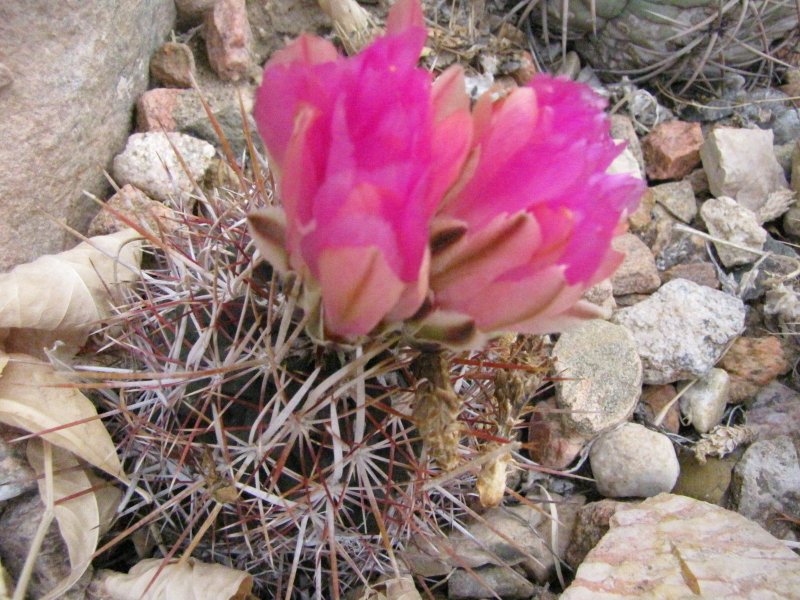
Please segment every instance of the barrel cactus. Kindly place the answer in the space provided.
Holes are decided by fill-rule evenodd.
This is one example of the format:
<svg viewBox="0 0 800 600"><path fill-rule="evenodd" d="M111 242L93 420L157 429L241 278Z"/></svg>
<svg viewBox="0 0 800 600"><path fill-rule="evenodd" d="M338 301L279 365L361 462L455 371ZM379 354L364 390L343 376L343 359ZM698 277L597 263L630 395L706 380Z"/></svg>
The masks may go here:
<svg viewBox="0 0 800 600"><path fill-rule="evenodd" d="M704 85L711 90L724 75L732 72L742 74L752 83L768 83L785 64L778 57L794 49L798 42L798 5L794 0L730 1L712 0L570 0L548 0L542 7L541 22L549 33L574 41L577 52L602 75L613 79L625 74L635 82L643 82L656 78L682 93L694 85Z"/></svg>

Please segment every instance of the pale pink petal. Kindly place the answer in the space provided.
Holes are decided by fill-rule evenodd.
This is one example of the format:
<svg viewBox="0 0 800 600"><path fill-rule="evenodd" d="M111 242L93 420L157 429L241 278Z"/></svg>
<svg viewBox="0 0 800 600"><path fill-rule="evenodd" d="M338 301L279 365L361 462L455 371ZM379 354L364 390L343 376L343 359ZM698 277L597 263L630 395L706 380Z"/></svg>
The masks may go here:
<svg viewBox="0 0 800 600"><path fill-rule="evenodd" d="M533 255L540 241L538 226L534 219L526 213L518 213L512 216L501 215L483 228L469 233L434 257L431 274L431 283L437 303L446 306L456 299L465 296L465 290L476 291L487 285L505 271L527 264Z"/></svg>
<svg viewBox="0 0 800 600"><path fill-rule="evenodd" d="M459 310L473 317L481 330L490 332L515 331L526 333L552 333L558 331L556 318L568 312L580 299L585 291L585 286L571 286L567 284L562 267L553 266L522 279L500 279L460 300L456 300L452 303L451 310Z"/></svg>
<svg viewBox="0 0 800 600"><path fill-rule="evenodd" d="M269 60L269 66L280 65L290 65L296 68L300 65L313 65L335 61L341 58L335 47L328 41L318 37L302 33L300 36L283 48L276 51Z"/></svg>
<svg viewBox="0 0 800 600"><path fill-rule="evenodd" d="M390 268L377 248L340 247L325 249L319 257L319 281L321 289L323 306L323 317L326 331L332 334L345 337L365 335L371 331L398 302L405 287Z"/></svg>

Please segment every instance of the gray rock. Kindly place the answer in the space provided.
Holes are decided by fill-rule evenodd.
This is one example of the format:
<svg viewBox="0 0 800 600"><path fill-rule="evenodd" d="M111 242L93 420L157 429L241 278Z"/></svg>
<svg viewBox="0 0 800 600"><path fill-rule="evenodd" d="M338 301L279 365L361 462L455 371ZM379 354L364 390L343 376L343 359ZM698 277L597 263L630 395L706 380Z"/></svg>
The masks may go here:
<svg viewBox="0 0 800 600"><path fill-rule="evenodd" d="M754 262L759 258L759 254L742 249L740 247L751 248L757 251L761 251L767 238L767 232L762 228L756 215L753 211L738 203L732 198L723 196L718 198L712 198L703 203L700 210L701 215L711 235L735 246L720 242L713 242L722 263L728 268Z"/></svg>
<svg viewBox="0 0 800 600"><path fill-rule="evenodd" d="M776 381L773 381L761 389L747 412L747 425L757 432L759 439L764 439L795 434L800 431L800 393Z"/></svg>
<svg viewBox="0 0 800 600"><path fill-rule="evenodd" d="M600 320L591 320L561 335L553 350L553 367L555 375L560 378L556 383L556 397L559 407L566 410L563 419L569 428L582 434L594 434L625 421L631 416L641 394L642 368L633 337L625 328Z"/></svg>
<svg viewBox="0 0 800 600"><path fill-rule="evenodd" d="M631 294L645 294L655 291L660 285L660 278L653 255L648 247L634 234L627 233L616 237L612 240L612 248L626 256L623 261L611 278L612 289L615 296Z"/></svg>
<svg viewBox="0 0 800 600"><path fill-rule="evenodd" d="M720 423L730 396L730 378L727 372L718 368L713 368L682 394L680 401L681 411L687 421L700 433L706 433Z"/></svg>
<svg viewBox="0 0 800 600"><path fill-rule="evenodd" d="M734 198L738 203L756 212L766 200L770 193L787 187L787 182L782 169L773 152L773 136L772 131L757 129L716 128L708 135L700 151L702 162L708 178L710 190L715 197L726 196Z"/></svg>
<svg viewBox="0 0 800 600"><path fill-rule="evenodd" d="M786 233L796 238L800 238L800 206L795 205L784 214L783 221L783 228Z"/></svg>
<svg viewBox="0 0 800 600"><path fill-rule="evenodd" d="M656 202L664 207L673 215L681 221L685 223L690 223L697 214L697 203L694 191L691 183L683 179L682 181L672 182L657 185L650 188L650 193L652 193Z"/></svg>
<svg viewBox="0 0 800 600"><path fill-rule="evenodd" d="M550 517L550 505L532 501L513 506L492 508L482 514L480 518L467 525L467 533L456 531L449 536L448 542L453 552L440 557L457 567L475 568L487 565L500 566L520 566L529 575L544 583L551 575L556 561L563 559L575 521L577 512L586 501L581 495L565 499L557 494L551 494L550 500L556 503L557 513L556 538L553 537L553 522Z"/></svg>
<svg viewBox="0 0 800 600"><path fill-rule="evenodd" d="M186 196L194 190L194 182L201 182L206 171L215 155L215 149L211 144L184 134L176 133L140 133L131 135L124 151L115 158L113 175L119 185L130 184L138 188L150 197L163 201ZM187 175L176 154L177 150L189 172Z"/></svg>
<svg viewBox="0 0 800 600"><path fill-rule="evenodd" d="M671 491L677 480L679 473L679 466L676 454L671 441L665 435L648 429L636 423L624 423L619 427L603 434L595 441L590 452L590 462L598 491L604 496L613 498L632 497L648 497Z"/></svg>
<svg viewBox="0 0 800 600"><path fill-rule="evenodd" d="M173 0L98 0L90 2L51 2L44 0L0 2L0 36L3 61L14 81L0 92L0 220L0 271L43 255L59 252L77 243L75 237L56 222L61 221L83 232L98 209L95 203L83 196L84 189L103 198L109 186L103 172L110 170L112 157L121 150L129 133L133 104L147 86L149 57L173 27L175 12Z"/></svg>
<svg viewBox="0 0 800 600"><path fill-rule="evenodd" d="M448 600L478 600L498 596L503 599L514 600L530 599L535 590L535 586L512 568L499 566L492 566L477 569L471 572L457 568L448 579Z"/></svg>
<svg viewBox="0 0 800 600"><path fill-rule="evenodd" d="M656 265L659 271L664 271L676 265L691 262L701 262L707 259L706 243L704 239L689 232L681 230L675 226L680 223L669 211L660 205L656 204L652 212L654 220L651 226L654 232L654 239L651 246L655 259Z"/></svg>
<svg viewBox="0 0 800 600"><path fill-rule="evenodd" d="M782 436L773 439L759 441L751 445L744 454L734 470L732 482L732 497L739 513L757 522L778 538L797 541L799 536L791 524L781 520L781 515L800 515L800 464L796 446L791 437Z"/></svg>
<svg viewBox="0 0 800 600"><path fill-rule="evenodd" d="M745 307L742 301L725 293L682 279L675 279L665 284L649 298L633 306L619 310L612 316L612 321L625 327L633 334L639 355L642 359L644 384L662 384L703 375L716 363L729 341L744 329Z"/></svg>

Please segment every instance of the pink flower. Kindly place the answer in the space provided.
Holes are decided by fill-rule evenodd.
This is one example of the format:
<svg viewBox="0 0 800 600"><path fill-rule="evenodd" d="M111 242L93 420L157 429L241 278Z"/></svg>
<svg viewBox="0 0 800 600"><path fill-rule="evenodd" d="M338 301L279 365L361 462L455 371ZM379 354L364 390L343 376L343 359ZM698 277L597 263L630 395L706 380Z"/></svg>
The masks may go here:
<svg viewBox="0 0 800 600"><path fill-rule="evenodd" d="M474 131L471 151L461 176L443 200L433 225L431 274L432 310L422 324L421 336L450 338L450 343L474 344L475 329L485 334L500 332L546 333L560 331L577 320L597 316L596 308L580 299L585 290L614 272L622 257L610 248L611 239L619 232L626 213L634 209L643 190L641 182L626 175L606 175L606 169L623 148L614 144L604 112L604 101L584 85L540 75L524 88L517 89L496 102L486 93L473 109Z"/></svg>
<svg viewBox="0 0 800 600"><path fill-rule="evenodd" d="M449 70L432 85L430 73L415 66L427 35L418 0L399 0L390 12L386 33L353 58L343 58L327 40L303 35L273 57L266 66L253 113L269 155L283 209L273 208L251 215L250 224L258 248L277 270L291 269L304 274L308 305L321 296L325 334L346 338L366 334L382 322L394 322L410 317L420 308L428 289L430 221L443 195L457 177L471 142L471 120L460 69Z"/></svg>

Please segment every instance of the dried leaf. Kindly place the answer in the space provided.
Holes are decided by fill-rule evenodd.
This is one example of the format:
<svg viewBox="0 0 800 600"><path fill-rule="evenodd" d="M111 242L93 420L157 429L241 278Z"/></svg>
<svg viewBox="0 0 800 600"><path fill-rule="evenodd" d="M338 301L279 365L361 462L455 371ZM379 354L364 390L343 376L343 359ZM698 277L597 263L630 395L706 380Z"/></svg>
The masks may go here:
<svg viewBox="0 0 800 600"><path fill-rule="evenodd" d="M67 381L56 373L51 366L26 355L14 355L6 356L0 353L0 357L8 361L0 377L0 422L34 433L43 432L40 436L54 445L65 449L116 478L126 481L113 441L99 418L93 403L74 387L55 387L67 385Z"/></svg>
<svg viewBox="0 0 800 600"><path fill-rule="evenodd" d="M69 575L47 594L43 600L59 598L79 580L89 566L99 540L100 520L98 500L94 491L90 491L92 486L86 470L80 468L79 463L69 451L52 446L52 473L53 511L62 537L67 547L71 569ZM33 440L27 445L28 461L40 477L38 481L40 495L43 499L47 497L43 451L41 440Z"/></svg>
<svg viewBox="0 0 800 600"><path fill-rule="evenodd" d="M102 571L98 574L102 590L114 600L244 600L249 597L253 584L252 579L247 573L216 564L202 563L191 558L182 563L178 562L168 564L162 567L163 559L150 559L142 561L133 567L127 575L110 571Z"/></svg>
<svg viewBox="0 0 800 600"><path fill-rule="evenodd" d="M43 347L47 347L60 340L76 351L82 346L91 330L110 310L109 291L122 282L130 281L137 277L140 260L140 243L133 241L139 235L131 228L108 235L94 237L70 250L54 255L43 256L30 263L19 265L9 272L0 274L0 330L6 338L6 350L39 355Z"/></svg>
<svg viewBox="0 0 800 600"><path fill-rule="evenodd" d="M421 596L417 590L412 577L407 575L397 578L387 579L365 590L356 596L356 600L421 600Z"/></svg>

